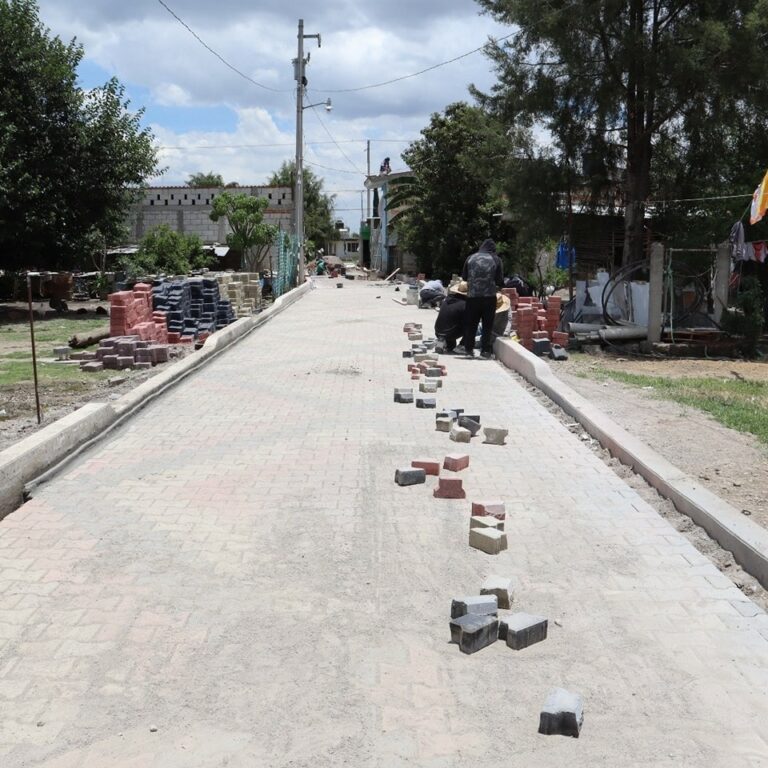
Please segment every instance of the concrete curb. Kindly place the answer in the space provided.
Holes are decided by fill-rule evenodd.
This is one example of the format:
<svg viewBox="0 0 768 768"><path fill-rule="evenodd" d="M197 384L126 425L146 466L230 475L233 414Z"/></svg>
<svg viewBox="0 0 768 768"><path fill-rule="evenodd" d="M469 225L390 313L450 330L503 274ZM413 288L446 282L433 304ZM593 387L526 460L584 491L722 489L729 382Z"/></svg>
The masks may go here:
<svg viewBox="0 0 768 768"><path fill-rule="evenodd" d="M43 428L0 453L0 520L22 504L26 493L46 481L73 459L131 415L262 325L291 305L312 288L308 282L278 298L268 309L256 316L239 320L208 338L200 350L173 364L113 402L105 403L87 403L72 413Z"/></svg>
<svg viewBox="0 0 768 768"><path fill-rule="evenodd" d="M671 500L679 511L685 514L704 529L723 547L732 553L737 562L768 589L768 531L743 515L735 508L703 487L656 452L615 423L590 402L577 393L556 377L548 364L515 342L497 338L494 349L497 359L507 367L517 372L544 393L584 427L586 431L614 456L637 472L663 496Z"/></svg>

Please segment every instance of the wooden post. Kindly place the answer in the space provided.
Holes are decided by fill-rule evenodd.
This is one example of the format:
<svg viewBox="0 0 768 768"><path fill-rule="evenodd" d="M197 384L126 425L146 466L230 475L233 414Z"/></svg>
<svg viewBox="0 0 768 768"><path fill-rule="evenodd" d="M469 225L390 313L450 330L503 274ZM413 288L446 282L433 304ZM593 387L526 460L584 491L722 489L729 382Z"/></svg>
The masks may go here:
<svg viewBox="0 0 768 768"><path fill-rule="evenodd" d="M713 288L713 297L714 301L713 312L713 319L719 326L723 314L726 309L728 304L731 260L730 251L730 245L727 241L720 244L717 249L715 282Z"/></svg>
<svg viewBox="0 0 768 768"><path fill-rule="evenodd" d="M652 243L650 254L650 271L648 317L648 341L655 344L661 340L662 326L662 314L664 279L664 246L660 243Z"/></svg>

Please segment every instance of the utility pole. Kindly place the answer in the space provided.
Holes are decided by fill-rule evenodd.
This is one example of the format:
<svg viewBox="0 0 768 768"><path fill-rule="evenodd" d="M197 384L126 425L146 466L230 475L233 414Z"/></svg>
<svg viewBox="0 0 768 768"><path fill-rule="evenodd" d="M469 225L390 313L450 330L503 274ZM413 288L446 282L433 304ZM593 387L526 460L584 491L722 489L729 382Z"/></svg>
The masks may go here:
<svg viewBox="0 0 768 768"><path fill-rule="evenodd" d="M371 174L371 141L367 139L367 177L369 178ZM371 194L370 189L367 189L367 219L370 219L371 215Z"/></svg>
<svg viewBox="0 0 768 768"><path fill-rule="evenodd" d="M295 233L297 238L299 251L298 280L299 285L303 284L305 280L304 224L303 156L303 124L304 94L307 83L305 75L305 67L309 59L304 57L304 39L316 38L318 42L318 47L321 47L321 34L304 34L304 22L301 18L298 22L298 51L297 58L294 62L295 77L297 81L296 111L296 176L294 197L295 215Z"/></svg>

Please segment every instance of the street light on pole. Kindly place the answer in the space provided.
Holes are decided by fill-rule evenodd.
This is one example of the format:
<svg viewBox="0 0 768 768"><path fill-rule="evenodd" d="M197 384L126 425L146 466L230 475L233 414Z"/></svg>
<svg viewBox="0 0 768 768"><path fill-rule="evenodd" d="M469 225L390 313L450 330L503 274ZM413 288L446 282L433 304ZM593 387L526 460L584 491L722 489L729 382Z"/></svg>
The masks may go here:
<svg viewBox="0 0 768 768"><path fill-rule="evenodd" d="M298 54L294 62L294 72L297 83L296 114L296 177L294 197L295 215L295 231L298 243L299 254L298 275L298 283L303 285L305 278L304 229L303 153L303 110L320 104L304 105L304 94L307 83L305 75L305 67L309 60L309 54L304 58L304 40L314 38L318 40L318 48L321 48L321 34L304 34L304 22L301 18L298 23ZM323 104L328 112L332 107L330 97Z"/></svg>

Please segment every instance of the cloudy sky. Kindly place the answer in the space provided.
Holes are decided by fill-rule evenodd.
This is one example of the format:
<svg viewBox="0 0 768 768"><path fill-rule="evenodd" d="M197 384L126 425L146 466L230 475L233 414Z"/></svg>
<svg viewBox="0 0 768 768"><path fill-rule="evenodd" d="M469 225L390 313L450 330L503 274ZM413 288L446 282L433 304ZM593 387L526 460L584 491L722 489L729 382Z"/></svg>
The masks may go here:
<svg viewBox="0 0 768 768"><path fill-rule="evenodd" d="M480 52L417 77L381 87L353 90L415 72L462 54L510 31L480 13L475 0L355 0L164 0L165 4L234 68L266 88L258 86L234 72L199 43L191 33L156 0L39 0L42 19L52 32L66 39L77 37L86 51L80 74L83 87L96 86L115 74L125 85L133 105L146 107L145 119L162 148L161 161L168 171L153 184L179 184L192 172L213 170L240 184L264 184L271 173L295 154L295 86L291 61L296 55L298 18L305 20L305 34L322 33L322 48L313 39L304 42L312 58L307 70L309 87L306 105L333 99L333 112L308 107L304 113L305 163L324 178L326 190L336 194L337 215L357 231L366 165L366 138L371 140L371 167L376 172L383 157L390 156L393 171L403 168L400 153L428 122L431 113L467 96L468 83L488 88L494 79L487 59Z"/></svg>

